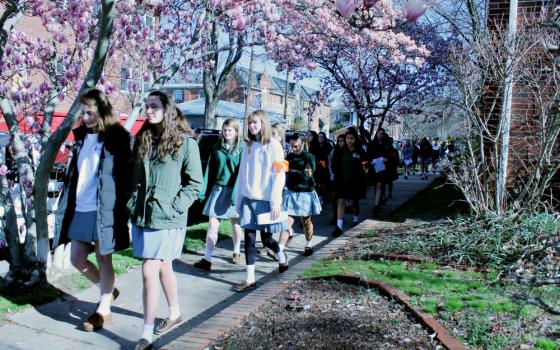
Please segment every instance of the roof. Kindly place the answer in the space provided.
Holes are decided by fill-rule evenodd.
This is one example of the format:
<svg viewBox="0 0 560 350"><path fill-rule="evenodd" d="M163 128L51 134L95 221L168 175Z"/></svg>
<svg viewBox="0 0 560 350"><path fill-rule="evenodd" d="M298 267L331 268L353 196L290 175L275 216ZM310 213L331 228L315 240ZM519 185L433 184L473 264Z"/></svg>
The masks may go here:
<svg viewBox="0 0 560 350"><path fill-rule="evenodd" d="M219 100L215 115L224 118L233 118L243 120L245 113L245 105L240 103ZM204 116L205 106L205 98L200 98L194 100L178 104L177 105L185 117L197 117ZM285 122L283 117L284 116L269 112L270 122Z"/></svg>
<svg viewBox="0 0 560 350"><path fill-rule="evenodd" d="M277 94L284 95L285 89L286 80L282 78L275 76L269 75L271 82L271 87L270 92ZM312 99L312 96L318 91L304 86L300 86L301 99L308 100ZM245 87L248 83L248 69L244 68L237 68L236 72L238 76L241 81L241 86ZM252 88L260 90L261 88L260 83L263 73L253 71L252 73L253 77L252 82ZM290 82L289 85L288 97L294 97L296 92L297 82Z"/></svg>

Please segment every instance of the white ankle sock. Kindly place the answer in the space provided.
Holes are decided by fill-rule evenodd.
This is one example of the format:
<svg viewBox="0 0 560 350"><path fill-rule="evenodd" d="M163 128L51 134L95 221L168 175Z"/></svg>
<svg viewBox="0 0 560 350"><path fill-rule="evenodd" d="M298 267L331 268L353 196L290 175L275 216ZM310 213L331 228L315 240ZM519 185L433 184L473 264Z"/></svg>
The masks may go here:
<svg viewBox="0 0 560 350"><path fill-rule="evenodd" d="M359 222L359 216L355 216L354 215L353 220L354 223Z"/></svg>
<svg viewBox="0 0 560 350"><path fill-rule="evenodd" d="M285 249L285 245L283 244L279 244L280 252L281 252Z"/></svg>
<svg viewBox="0 0 560 350"><path fill-rule="evenodd" d="M213 249L209 246L207 244L206 248L204 258L206 261L211 262L212 258L212 253Z"/></svg>
<svg viewBox="0 0 560 350"><path fill-rule="evenodd" d="M109 293L101 295L99 305L97 311L99 313L102 315L107 315L111 313L110 309L111 305L112 297L112 293Z"/></svg>
<svg viewBox="0 0 560 350"><path fill-rule="evenodd" d="M149 325L145 324L144 323L143 328L141 338L145 339L150 343L154 342L153 341L154 324Z"/></svg>
<svg viewBox="0 0 560 350"><path fill-rule="evenodd" d="M283 252L282 250L277 254L278 256L278 262L282 264L286 263L286 256Z"/></svg>
<svg viewBox="0 0 560 350"><path fill-rule="evenodd" d="M239 241L238 243L234 242L234 244L233 253L240 254L240 247L241 243Z"/></svg>
<svg viewBox="0 0 560 350"><path fill-rule="evenodd" d="M175 320L181 316L180 310L180 306L178 305L174 306L170 306L169 309L169 319L171 320Z"/></svg>
<svg viewBox="0 0 560 350"><path fill-rule="evenodd" d="M255 282L255 266L254 264L252 265L247 265L246 269L247 273L247 277L246 281L247 283L251 283Z"/></svg>
<svg viewBox="0 0 560 350"><path fill-rule="evenodd" d="M343 219L337 219L337 226L341 231L343 227Z"/></svg>
<svg viewBox="0 0 560 350"><path fill-rule="evenodd" d="M312 245L312 239L310 240L306 240L306 246L304 247L310 247L311 249Z"/></svg>

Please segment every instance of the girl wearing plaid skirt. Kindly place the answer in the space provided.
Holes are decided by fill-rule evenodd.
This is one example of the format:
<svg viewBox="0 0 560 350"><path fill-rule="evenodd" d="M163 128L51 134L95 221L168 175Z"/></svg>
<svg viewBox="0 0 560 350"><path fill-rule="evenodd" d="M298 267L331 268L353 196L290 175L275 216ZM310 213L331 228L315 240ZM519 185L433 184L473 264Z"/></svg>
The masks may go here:
<svg viewBox="0 0 560 350"><path fill-rule="evenodd" d="M283 209L288 211L289 218L288 223L290 230L294 222L294 217L299 216L301 219L306 239L306 244L303 254L305 256L309 256L313 254L312 238L313 238L313 224L311 220L311 215L319 215L322 209L319 198L315 190L315 181L313 176L315 169L315 161L313 155L303 150L305 138L304 134L293 134L290 139L290 143L292 152L286 158L289 164L289 169L286 175L286 188L283 195ZM281 248L286 245L288 238L288 233L282 232L280 239Z"/></svg>
<svg viewBox="0 0 560 350"><path fill-rule="evenodd" d="M233 256L233 263L241 264L240 249L242 230L238 222L238 215L234 205L235 201L235 189L242 149L239 134L239 125L236 119L226 119L223 124L219 141L212 150L205 173L203 188L199 196L201 200L208 198L202 213L209 217L206 241L206 249L204 258L196 262L193 266L207 271L211 270L212 251L218 241L219 219L230 219L232 226L232 236L234 245Z"/></svg>
<svg viewBox="0 0 560 350"><path fill-rule="evenodd" d="M247 120L248 133L245 150L242 154L237 185L236 202L236 207L240 217L240 225L245 229L245 252L247 268L247 278L234 289L240 292L256 287L255 274L255 262L256 252L255 243L257 230L259 230L263 244L274 251L278 255L280 273L288 269L287 256L281 249L277 241L272 238L272 234L281 232L287 229L287 220L281 220L282 193L285 182L285 173L287 169L282 145L275 139L271 138L271 124L265 111L257 110L250 114Z"/></svg>

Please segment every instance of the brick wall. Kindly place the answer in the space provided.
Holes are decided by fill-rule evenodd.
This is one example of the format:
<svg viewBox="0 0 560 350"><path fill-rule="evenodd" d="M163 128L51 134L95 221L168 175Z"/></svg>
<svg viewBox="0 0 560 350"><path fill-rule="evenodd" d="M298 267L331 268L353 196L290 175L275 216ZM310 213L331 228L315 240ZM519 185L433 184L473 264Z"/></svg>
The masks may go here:
<svg viewBox="0 0 560 350"><path fill-rule="evenodd" d="M510 148L510 155L508 173L508 186L512 189L519 189L522 185L521 179L526 176L531 169L527 169L523 164L530 164L539 150L540 141L537 132L540 128L537 107L527 87L516 83L513 88L511 115ZM493 31L500 27L507 28L509 17L509 1L499 0L488 0L488 28ZM528 25L539 16L543 5L552 4L552 1L530 0L518 0L518 19L517 24L518 28ZM488 103L497 94L501 97L504 91L498 91L490 81L487 85L487 94L484 102ZM558 190L558 184L559 176L557 176L556 185L552 185ZM502 98L498 98L499 106ZM500 113L499 108L495 113ZM538 50L533 54L539 54Z"/></svg>

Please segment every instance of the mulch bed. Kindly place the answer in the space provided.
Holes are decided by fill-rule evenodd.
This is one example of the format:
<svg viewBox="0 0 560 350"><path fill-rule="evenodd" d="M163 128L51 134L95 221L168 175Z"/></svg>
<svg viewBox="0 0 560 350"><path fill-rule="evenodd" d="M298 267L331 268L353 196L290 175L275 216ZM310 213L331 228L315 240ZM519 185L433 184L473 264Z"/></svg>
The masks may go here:
<svg viewBox="0 0 560 350"><path fill-rule="evenodd" d="M379 295L377 290L332 281L296 280L290 287L245 319L241 325L227 332L214 342L209 348L214 350L225 349L386 349L390 348L407 349L431 349L437 346L431 339L427 332L421 325L411 321L401 306Z"/></svg>

